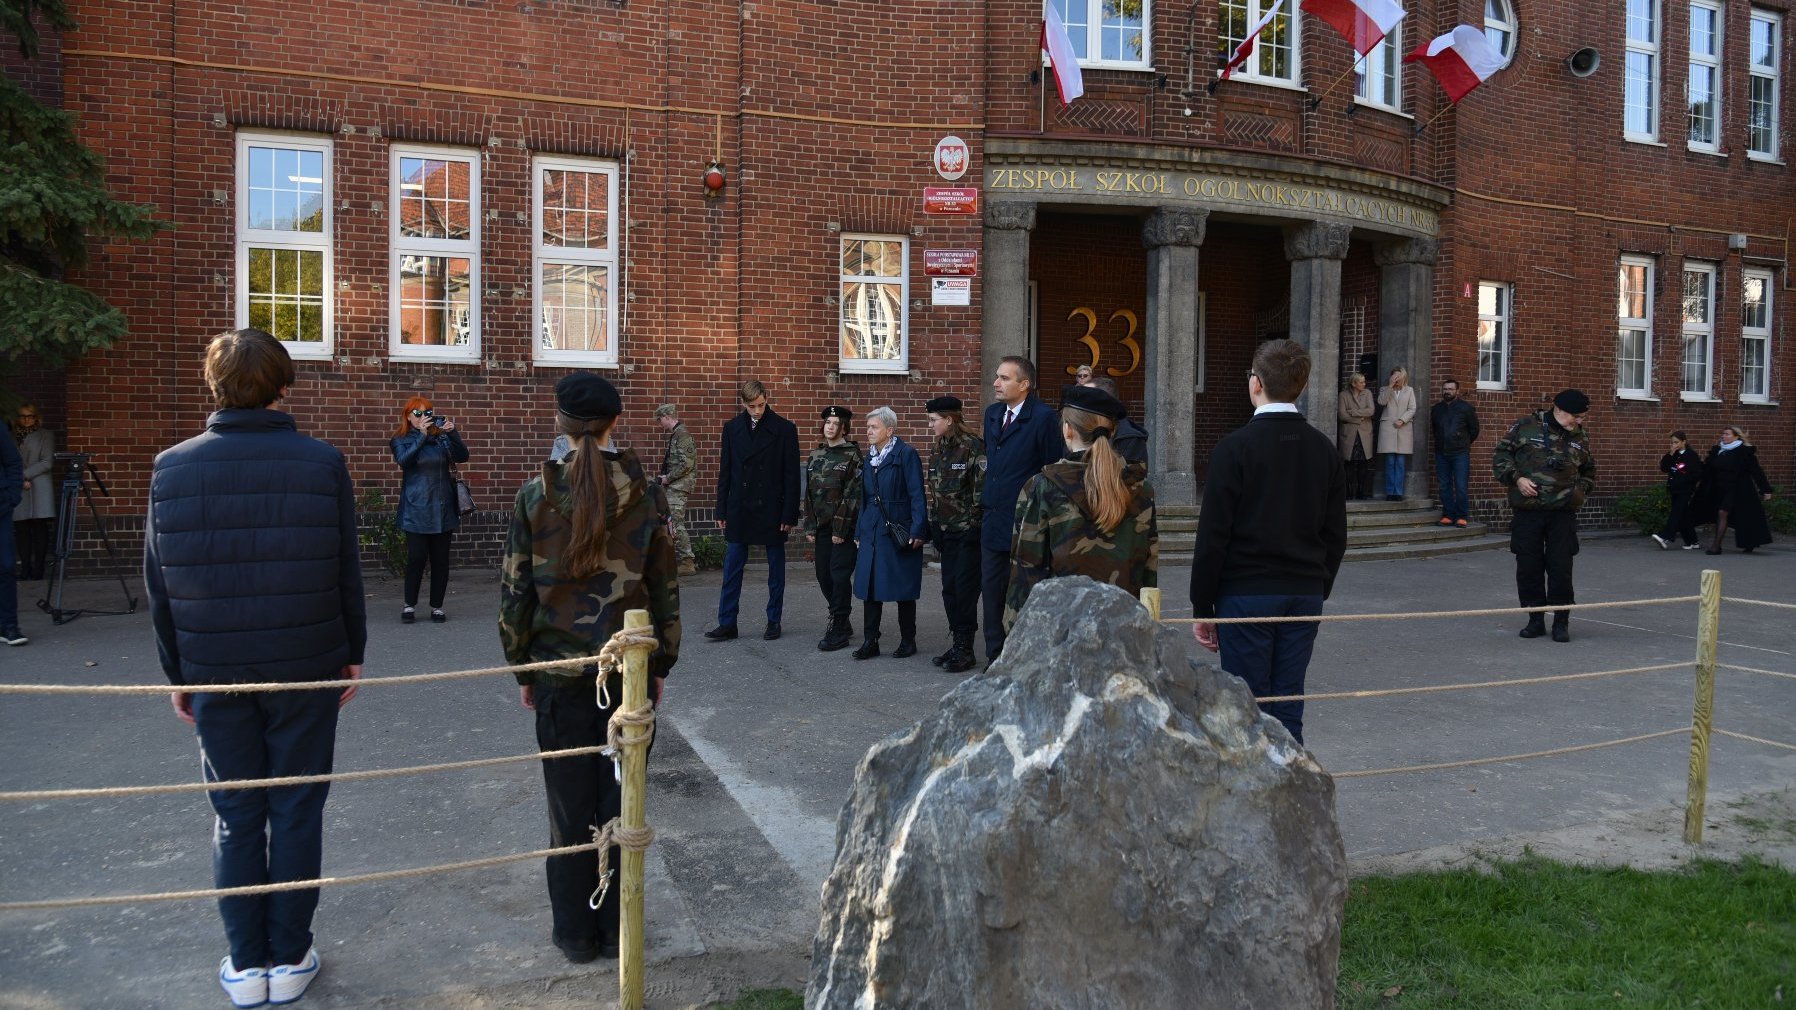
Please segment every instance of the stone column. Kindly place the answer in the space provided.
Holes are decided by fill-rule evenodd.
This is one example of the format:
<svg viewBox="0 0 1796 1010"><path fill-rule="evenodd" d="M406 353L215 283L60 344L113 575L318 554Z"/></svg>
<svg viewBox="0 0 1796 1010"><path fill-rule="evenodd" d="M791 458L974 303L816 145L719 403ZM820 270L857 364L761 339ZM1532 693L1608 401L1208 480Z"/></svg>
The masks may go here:
<svg viewBox="0 0 1796 1010"><path fill-rule="evenodd" d="M1305 347L1311 356L1310 380L1297 405L1312 425L1333 440L1338 430L1341 280L1342 264L1349 250L1351 227L1345 224L1315 221L1285 229L1285 252L1290 264L1290 338Z"/></svg>
<svg viewBox="0 0 1796 1010"><path fill-rule="evenodd" d="M1198 251L1204 239L1208 210L1160 207L1150 213L1143 226L1142 241L1147 253L1147 289L1143 327L1146 395L1142 407L1143 423L1149 430L1149 471L1159 505L1196 505L1194 422L1198 359Z"/></svg>
<svg viewBox="0 0 1796 1010"><path fill-rule="evenodd" d="M992 401L991 379L1004 356L1028 354L1030 237L1036 222L1037 206L1033 201L987 200L984 209L983 257L985 272L983 287L981 403L988 404Z"/></svg>
<svg viewBox="0 0 1796 1010"><path fill-rule="evenodd" d="M1400 364L1407 368L1418 406L1413 436L1414 447L1404 491L1410 498L1425 498L1433 465L1428 412L1435 398L1431 369L1432 341L1432 301L1434 293L1434 265L1438 252L1438 241L1431 238L1418 238L1381 245L1375 252L1375 261L1380 268L1379 360L1384 375L1369 378L1369 385L1382 386L1390 369Z"/></svg>

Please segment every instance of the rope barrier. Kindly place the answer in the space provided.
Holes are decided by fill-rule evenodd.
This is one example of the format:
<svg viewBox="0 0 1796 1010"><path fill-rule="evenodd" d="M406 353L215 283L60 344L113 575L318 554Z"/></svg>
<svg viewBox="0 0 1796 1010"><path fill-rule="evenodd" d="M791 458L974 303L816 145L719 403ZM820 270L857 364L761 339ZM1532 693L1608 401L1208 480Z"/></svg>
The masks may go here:
<svg viewBox="0 0 1796 1010"><path fill-rule="evenodd" d="M534 859L593 851L597 842L415 868L228 888L26 901L0 902L0 912L62 909L111 905L195 900L258 895L290 891L380 882L475 869Z"/></svg>
<svg viewBox="0 0 1796 1010"><path fill-rule="evenodd" d="M1259 704L1278 702L1356 699L1520 686L1594 679L1678 669L1690 666L1688 661L1610 670L1571 674L1404 688L1366 690L1260 697L1254 700Z"/></svg>
<svg viewBox="0 0 1796 1010"><path fill-rule="evenodd" d="M638 852L645 852L656 836L653 828L646 825L639 829L629 829L621 825L619 818L614 817L601 828L594 828L594 844L598 846L597 888L589 898L589 908L596 911L603 902L610 888L612 873L610 866L610 848L614 846Z"/></svg>
<svg viewBox="0 0 1796 1010"><path fill-rule="evenodd" d="M1723 602L1761 606L1781 609L1796 610L1796 604L1735 597L1722 597Z"/></svg>
<svg viewBox="0 0 1796 1010"><path fill-rule="evenodd" d="M1307 616L1273 616L1205 619L1194 618L1165 618L1162 623L1173 624L1209 623L1218 625L1266 623L1378 621L1391 620L1532 614L1562 611L1609 609L1638 606L1680 604L1700 601L1700 595L1683 596L1567 605L1546 605L1535 607L1507 607L1444 611L1387 613L1330 614Z"/></svg>
<svg viewBox="0 0 1796 1010"><path fill-rule="evenodd" d="M1791 751L1796 751L1796 745L1775 741L1721 729L1713 729L1714 733L1743 741L1765 745Z"/></svg>
<svg viewBox="0 0 1796 1010"><path fill-rule="evenodd" d="M1730 664L1717 663L1717 668L1763 675L1780 678L1796 680L1796 674Z"/></svg>
<svg viewBox="0 0 1796 1010"><path fill-rule="evenodd" d="M1511 762L1590 751L1671 736L1691 733L1691 727L1685 726L1657 732L1613 740L1525 753L1466 760L1331 773L1334 779L1362 778L1427 771L1444 770L1490 764Z"/></svg>
<svg viewBox="0 0 1796 1010"><path fill-rule="evenodd" d="M243 693L306 690L343 689L351 686L358 687L434 683L496 675L590 666L597 661L596 656L456 671L350 680L337 679L320 681L190 685L77 685L35 684L0 684L0 694L38 694L163 695L185 693Z"/></svg>

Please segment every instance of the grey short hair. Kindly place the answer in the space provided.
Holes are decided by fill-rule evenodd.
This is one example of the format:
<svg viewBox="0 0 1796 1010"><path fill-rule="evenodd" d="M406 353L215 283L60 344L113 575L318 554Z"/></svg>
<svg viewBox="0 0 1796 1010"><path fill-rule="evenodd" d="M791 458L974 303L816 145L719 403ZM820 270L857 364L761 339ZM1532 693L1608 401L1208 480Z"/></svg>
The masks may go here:
<svg viewBox="0 0 1796 1010"><path fill-rule="evenodd" d="M877 419L886 427L895 428L897 424L897 414L888 406L881 406L868 411L865 416L869 420Z"/></svg>

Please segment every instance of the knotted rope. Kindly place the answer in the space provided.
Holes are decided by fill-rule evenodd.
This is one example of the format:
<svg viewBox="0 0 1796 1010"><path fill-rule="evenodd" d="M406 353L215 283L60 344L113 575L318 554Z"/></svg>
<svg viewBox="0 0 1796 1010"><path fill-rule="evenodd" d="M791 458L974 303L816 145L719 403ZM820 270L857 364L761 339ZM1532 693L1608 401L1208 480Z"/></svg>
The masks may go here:
<svg viewBox="0 0 1796 1010"><path fill-rule="evenodd" d="M594 842L597 847L597 886L589 899L589 907L596 911L606 898L611 882L610 849L614 846L639 853L645 851L655 838L654 828L645 824L637 829L624 826L616 816L604 825L593 829ZM609 754L621 773L620 762L624 747L647 747L654 737L656 714L652 703L633 709L618 708L607 720L605 753ZM610 673L623 669L626 651L632 649L652 650L660 644L649 628L618 629L599 652L598 702L601 708L611 708L608 686ZM637 727L642 731L626 735L624 727Z"/></svg>
<svg viewBox="0 0 1796 1010"><path fill-rule="evenodd" d="M601 649L597 657L599 672L597 680L598 704L601 709L608 709L612 707L609 689L610 674L623 670L625 649L634 648L647 648L652 650L660 645L650 629L637 629L621 629L612 636ZM609 745L614 748L618 745L615 739L609 739Z"/></svg>

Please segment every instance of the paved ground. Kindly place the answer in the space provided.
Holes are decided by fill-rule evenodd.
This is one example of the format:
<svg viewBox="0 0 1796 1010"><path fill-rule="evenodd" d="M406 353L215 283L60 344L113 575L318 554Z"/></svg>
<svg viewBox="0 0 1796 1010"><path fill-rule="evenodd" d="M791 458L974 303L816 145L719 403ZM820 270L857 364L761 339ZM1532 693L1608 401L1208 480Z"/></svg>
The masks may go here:
<svg viewBox="0 0 1796 1010"><path fill-rule="evenodd" d="M684 594L689 645L672 681L651 769L650 818L662 835L650 856L651 1006L684 1006L732 994L744 984L801 984L838 810L867 745L925 715L958 680L917 659L857 662L812 648L823 627L815 587L794 571L782 641L760 641L758 571L751 569L743 640L711 645L696 636L711 624L718 576L693 579ZM552 950L538 865L496 870L325 892L316 923L327 966L307 1005L392 1009L604 1006L616 987L610 962L577 971ZM1362 866L1395 866L1395 854L1538 834L1602 848L1584 825L1634 823L1658 832L1681 821L1687 742L1671 738L1557 759L1339 782L1338 812L1351 856ZM1692 678L1683 670L1562 685L1312 704L1306 731L1322 763L1338 771L1529 751L1627 736L1688 724ZM0 1009L224 1007L211 975L224 943L210 905L187 903L0 916ZM1682 661L1693 655L1694 606L1683 605L1612 610L1574 621L1571 645L1516 639L1516 617L1325 625L1309 682L1314 691L1419 685ZM0 900L205 887L209 880L207 807L200 796L106 802L10 803L0 817ZM540 788L533 764L338 787L327 809L327 873L358 873L531 849L547 844ZM7 697L0 705L0 789L179 782L198 778L195 741L161 699ZM530 722L507 679L413 688L367 686L342 721L338 767L348 771L533 751ZM1659 551L1636 539L1588 541L1577 568L1584 602L1694 594L1702 566L1720 567L1728 595L1796 601L1796 550L1777 546L1751 556ZM33 645L0 652L0 682L160 683L145 615L85 617L57 628L32 608L25 620ZM447 625L398 625L396 586L373 583L369 677L497 664L493 575L458 572ZM1397 612L1512 604L1511 557L1498 552L1345 566L1331 611ZM1796 753L1720 739L1712 762L1711 820L1723 840L1748 816L1728 804L1784 790L1796 776ZM1717 726L1796 743L1796 682L1724 673L1715 707ZM1796 673L1796 641L1787 612L1731 605L1724 610L1721 661ZM71 586L67 605L116 606L117 582ZM931 581L922 610L924 645L939 651L945 631ZM1166 572L1168 618L1182 614L1184 570Z"/></svg>

